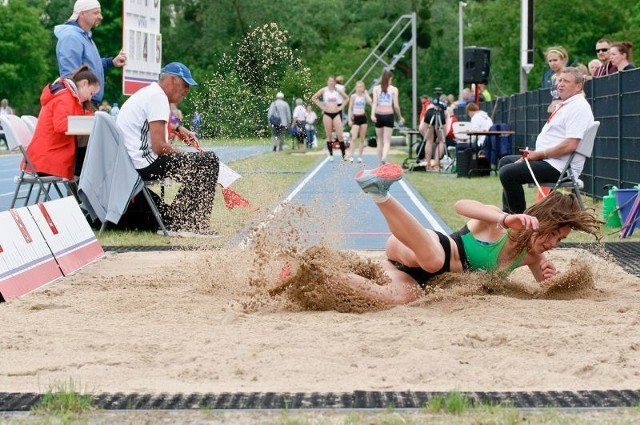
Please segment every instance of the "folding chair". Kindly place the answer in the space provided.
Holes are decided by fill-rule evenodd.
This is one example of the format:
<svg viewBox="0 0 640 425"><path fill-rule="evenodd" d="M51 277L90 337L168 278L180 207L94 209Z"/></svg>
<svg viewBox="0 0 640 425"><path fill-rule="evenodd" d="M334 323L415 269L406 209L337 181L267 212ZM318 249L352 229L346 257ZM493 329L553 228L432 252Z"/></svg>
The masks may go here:
<svg viewBox="0 0 640 425"><path fill-rule="evenodd" d="M51 200L50 191L52 187L54 188L60 198L64 197L59 185L61 185L68 190L70 181L64 178L55 176L39 176L28 155L27 150L32 138L32 133L25 122L19 117L15 115L5 115L0 117L0 121L4 130L9 150L18 151L22 154L23 161L20 167L20 174L14 177L14 181L16 186L12 200L9 208L14 208L15 204L18 199L24 199L24 206L28 205L34 187L37 186L35 203L39 202L41 194L46 202ZM20 192L23 186L27 186L27 194L21 196Z"/></svg>
<svg viewBox="0 0 640 425"><path fill-rule="evenodd" d="M556 182L540 182L541 186L549 188L553 191L561 187L568 188L575 194L582 209L584 209L584 205L579 191L584 188L584 183L572 169L571 164L576 155L581 155L586 159L591 157L597 132L600 122L595 120L586 130L583 137L580 141L576 150L572 152L563 169L560 176Z"/></svg>
<svg viewBox="0 0 640 425"><path fill-rule="evenodd" d="M81 200L81 205L93 220L97 219L102 223L100 232L106 229L108 221L117 224L132 200L141 190L159 226L165 236L169 235L161 215L150 193L149 185L157 184L157 181L143 181L135 168L123 143L123 136L116 124L115 119L105 112L99 111L95 114L94 125L90 136L85 159L80 178L78 195Z"/></svg>
<svg viewBox="0 0 640 425"><path fill-rule="evenodd" d="M32 135L34 133L37 123L37 117L30 115L22 115L20 118L25 122L31 131Z"/></svg>

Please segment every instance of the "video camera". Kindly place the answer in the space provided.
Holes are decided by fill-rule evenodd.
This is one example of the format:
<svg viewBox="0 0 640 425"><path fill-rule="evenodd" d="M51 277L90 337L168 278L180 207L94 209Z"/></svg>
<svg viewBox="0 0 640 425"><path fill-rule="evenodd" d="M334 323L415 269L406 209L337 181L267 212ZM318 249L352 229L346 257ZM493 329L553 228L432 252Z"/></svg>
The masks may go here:
<svg viewBox="0 0 640 425"><path fill-rule="evenodd" d="M434 90L434 98L431 99L431 103L437 108L442 110L446 109L448 105L448 101L444 98L442 97L443 93L443 89L437 86Z"/></svg>

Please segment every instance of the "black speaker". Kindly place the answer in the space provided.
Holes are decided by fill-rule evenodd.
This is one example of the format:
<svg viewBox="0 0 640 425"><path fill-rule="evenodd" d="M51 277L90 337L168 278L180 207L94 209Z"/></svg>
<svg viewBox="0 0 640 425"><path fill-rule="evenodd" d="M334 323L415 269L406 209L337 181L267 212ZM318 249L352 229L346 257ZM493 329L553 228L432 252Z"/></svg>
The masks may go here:
<svg viewBox="0 0 640 425"><path fill-rule="evenodd" d="M466 47L464 50L464 68L463 79L465 84L479 83L488 84L489 80L490 66L490 51L488 48L480 47Z"/></svg>

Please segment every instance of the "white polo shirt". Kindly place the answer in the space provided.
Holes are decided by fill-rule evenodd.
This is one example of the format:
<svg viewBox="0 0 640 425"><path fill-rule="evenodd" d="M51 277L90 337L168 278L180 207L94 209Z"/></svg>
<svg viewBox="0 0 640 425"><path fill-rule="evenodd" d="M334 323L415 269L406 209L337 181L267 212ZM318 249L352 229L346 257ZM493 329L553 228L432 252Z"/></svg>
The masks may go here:
<svg viewBox="0 0 640 425"><path fill-rule="evenodd" d="M155 82L139 90L124 102L117 117L117 124L124 136L124 143L128 153L131 158L136 169L146 168L158 158L151 148L151 139L149 131L149 123L156 121L168 122L170 115L170 105L167 96L159 85ZM165 140L168 140L168 131L165 125Z"/></svg>
<svg viewBox="0 0 640 425"><path fill-rule="evenodd" d="M549 118L537 138L535 151L550 149L560 144L566 139L571 138L582 139L589 125L594 122L594 118L592 110L583 93L579 93L560 103L558 108ZM561 172L569 157L570 153L559 158L549 158L545 160L556 169ZM573 171L576 175L580 175L584 166L585 158L581 155L576 155L571 165Z"/></svg>

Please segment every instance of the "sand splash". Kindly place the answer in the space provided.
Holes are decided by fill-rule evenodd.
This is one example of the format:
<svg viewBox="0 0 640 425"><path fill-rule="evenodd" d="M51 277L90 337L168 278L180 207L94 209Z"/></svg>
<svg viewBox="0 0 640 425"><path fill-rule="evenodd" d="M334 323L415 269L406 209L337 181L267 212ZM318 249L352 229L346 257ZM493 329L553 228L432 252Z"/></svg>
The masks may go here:
<svg viewBox="0 0 640 425"><path fill-rule="evenodd" d="M341 250L327 245L324 241L311 241L300 229L308 228L308 220L316 220L305 207L290 204L275 224L261 229L254 229L251 248L247 251L254 256L248 281L251 288L248 299L241 303L245 313L265 310L314 311L332 310L348 313L364 313L392 308L355 290L346 283L346 276L351 273L367 278L375 285L386 285L390 278L382 271L381 262L386 261L382 253L375 258L364 258L353 252ZM522 274L508 278L486 273L445 274L430 280L423 297L410 304L417 307L474 296L498 295L522 299L566 299L587 298L598 295L591 263L583 259L571 258L568 265L563 265L560 274L540 285L533 280L530 274Z"/></svg>

